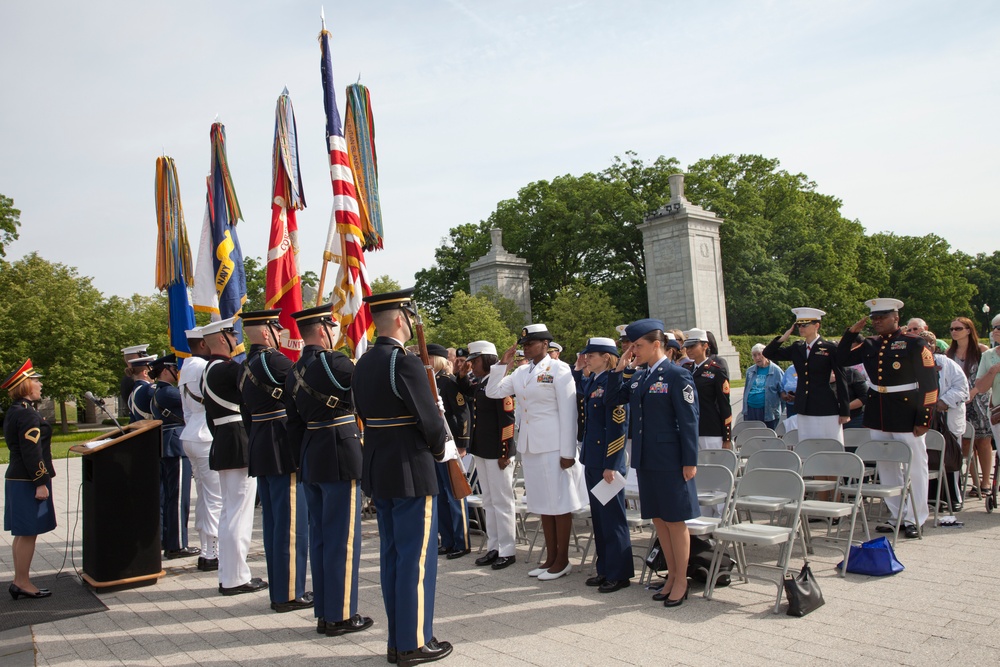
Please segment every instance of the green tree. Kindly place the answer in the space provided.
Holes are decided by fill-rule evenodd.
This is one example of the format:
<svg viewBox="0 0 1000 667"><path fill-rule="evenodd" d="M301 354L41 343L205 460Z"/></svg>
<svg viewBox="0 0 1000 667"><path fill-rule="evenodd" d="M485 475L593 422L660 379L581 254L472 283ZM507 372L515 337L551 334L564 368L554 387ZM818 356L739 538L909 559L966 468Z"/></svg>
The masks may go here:
<svg viewBox="0 0 1000 667"><path fill-rule="evenodd" d="M4 294L0 315L0 368L11 368L29 357L44 374L44 394L62 405L62 432L68 431L64 401L71 398L82 396L84 392L110 385L110 370L103 365L102 349L108 344L104 341L103 320L99 315L102 295L91 283L91 279L79 276L75 268L49 262L33 253L5 267L0 274L0 293Z"/></svg>
<svg viewBox="0 0 1000 667"><path fill-rule="evenodd" d="M370 285L372 294L385 294L383 293L398 291L402 289L399 283L386 274L384 274L375 278Z"/></svg>
<svg viewBox="0 0 1000 667"><path fill-rule="evenodd" d="M500 294L498 290L492 286L487 286L479 290L476 296L488 300L497 310L501 320L512 334L517 335L523 326L528 323L525 314L521 311L515 301Z"/></svg>
<svg viewBox="0 0 1000 667"><path fill-rule="evenodd" d="M516 338L501 320L499 312L488 299L478 296L471 296L461 290L456 292L449 303L442 309L440 322L427 334L428 342L434 342L449 347L463 347L476 340L486 340L494 343L500 351L514 344Z"/></svg>
<svg viewBox="0 0 1000 667"><path fill-rule="evenodd" d="M6 246L19 238L18 229L20 222L19 218L21 211L15 208L13 199L0 194L0 258L6 257Z"/></svg>
<svg viewBox="0 0 1000 667"><path fill-rule="evenodd" d="M624 317L617 309L611 298L599 287L578 282L559 290L553 300L544 319L548 329L564 348L563 359L571 363L577 353L583 348L590 337L609 337L617 340L615 327L624 321Z"/></svg>
<svg viewBox="0 0 1000 667"><path fill-rule="evenodd" d="M973 296L969 305L972 319L976 322L980 334L985 337L992 317L1000 313L1000 251L995 251L991 254L979 253L973 257L960 253L955 253L965 266L964 274L967 281L976 288L976 292ZM983 304L989 306L991 310L985 315L982 311Z"/></svg>
<svg viewBox="0 0 1000 667"><path fill-rule="evenodd" d="M244 266L247 291L246 296L247 298L243 308L250 311L264 310L266 303L266 263L259 258L247 257L244 260Z"/></svg>
<svg viewBox="0 0 1000 667"><path fill-rule="evenodd" d="M442 239L441 245L435 251L435 266L417 272L414 297L427 311L429 318L434 321L439 319L443 310L457 291L470 292L469 278L467 271L471 263L486 253L490 246L489 228L484 221L477 225L469 223L452 228L447 239Z"/></svg>

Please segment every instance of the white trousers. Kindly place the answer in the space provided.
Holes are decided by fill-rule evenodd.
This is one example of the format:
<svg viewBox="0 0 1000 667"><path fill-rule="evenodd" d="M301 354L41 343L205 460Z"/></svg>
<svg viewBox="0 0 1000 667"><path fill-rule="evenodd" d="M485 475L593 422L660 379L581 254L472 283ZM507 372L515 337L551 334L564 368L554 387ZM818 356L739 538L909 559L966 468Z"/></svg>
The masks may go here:
<svg viewBox="0 0 1000 667"><path fill-rule="evenodd" d="M219 528L219 580L222 587L231 588L248 583L251 579L251 571L246 561L251 541L253 525L253 514L257 485L256 478L248 476L248 468L218 471L222 492L222 509Z"/></svg>
<svg viewBox="0 0 1000 667"><path fill-rule="evenodd" d="M911 450L910 483L917 514L915 522L909 501L903 509L902 515L904 523L915 523L922 526L929 516L928 503L928 459L924 436L915 436L912 432L898 433L885 432L872 429L872 440L893 440L906 443ZM902 465L878 462L877 469L881 483L889 485L903 485ZM886 504L895 522L900 515L900 497L886 498Z"/></svg>
<svg viewBox="0 0 1000 667"><path fill-rule="evenodd" d="M202 557L209 559L217 558L219 528L222 500L219 473L211 469L209 463L209 454L211 442L192 441L182 440L183 449L191 463L196 492L195 521L195 529L199 534Z"/></svg>
<svg viewBox="0 0 1000 667"><path fill-rule="evenodd" d="M842 426L839 422L839 416L835 415L823 416L815 416L799 414L797 418L798 438L799 442L808 439L833 439L843 444L844 442Z"/></svg>
<svg viewBox="0 0 1000 667"><path fill-rule="evenodd" d="M723 438L720 436L699 436L698 439L699 450L718 449L723 449Z"/></svg>
<svg viewBox="0 0 1000 667"><path fill-rule="evenodd" d="M513 487L514 460L502 471L496 459L486 459L475 456L475 464L482 493L483 507L485 515L485 525L487 537L487 551L497 550L501 557L515 556L516 550L515 501Z"/></svg>

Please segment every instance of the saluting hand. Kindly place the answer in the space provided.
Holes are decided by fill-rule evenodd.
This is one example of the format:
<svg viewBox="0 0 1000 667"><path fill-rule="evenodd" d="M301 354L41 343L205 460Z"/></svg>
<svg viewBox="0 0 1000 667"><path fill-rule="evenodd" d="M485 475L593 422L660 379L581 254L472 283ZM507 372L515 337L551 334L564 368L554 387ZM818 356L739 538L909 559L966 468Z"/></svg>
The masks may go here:
<svg viewBox="0 0 1000 667"><path fill-rule="evenodd" d="M516 354L517 349L516 344L508 348L501 357L500 362L508 367L508 370L510 370L511 365Z"/></svg>
<svg viewBox="0 0 1000 667"><path fill-rule="evenodd" d="M634 360L635 356L634 350L630 347L625 350L619 360L616 370L618 372L622 372L628 364L629 364Z"/></svg>
<svg viewBox="0 0 1000 667"><path fill-rule="evenodd" d="M795 329L795 324L794 322L779 339L779 342L782 343L786 342Z"/></svg>
<svg viewBox="0 0 1000 667"><path fill-rule="evenodd" d="M868 321L869 317L868 316L864 316L848 329L852 333L860 333Z"/></svg>

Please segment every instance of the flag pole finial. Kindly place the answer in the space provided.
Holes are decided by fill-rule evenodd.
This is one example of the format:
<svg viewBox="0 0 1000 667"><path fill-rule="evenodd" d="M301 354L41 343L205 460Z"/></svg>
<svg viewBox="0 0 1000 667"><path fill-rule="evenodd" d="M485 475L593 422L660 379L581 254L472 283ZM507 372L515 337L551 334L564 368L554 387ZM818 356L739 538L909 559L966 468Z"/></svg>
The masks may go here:
<svg viewBox="0 0 1000 667"><path fill-rule="evenodd" d="M324 8L321 4L321 15L322 29L324 30L326 29L325 22L325 13Z"/></svg>

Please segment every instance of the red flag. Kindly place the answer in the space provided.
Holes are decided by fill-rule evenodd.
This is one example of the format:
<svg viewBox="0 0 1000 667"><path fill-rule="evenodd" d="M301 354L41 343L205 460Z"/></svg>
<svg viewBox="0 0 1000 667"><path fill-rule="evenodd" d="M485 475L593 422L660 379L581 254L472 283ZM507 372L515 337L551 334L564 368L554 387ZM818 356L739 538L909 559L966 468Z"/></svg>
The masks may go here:
<svg viewBox="0 0 1000 667"><path fill-rule="evenodd" d="M272 215L266 271L266 309L281 308L279 320L285 330L281 332L280 351L294 361L299 358L303 344L296 322L291 318L291 314L302 309L301 285L297 259L298 252L296 210L306 207L297 157L297 140L294 115L287 88L277 101L272 174L273 178Z"/></svg>

